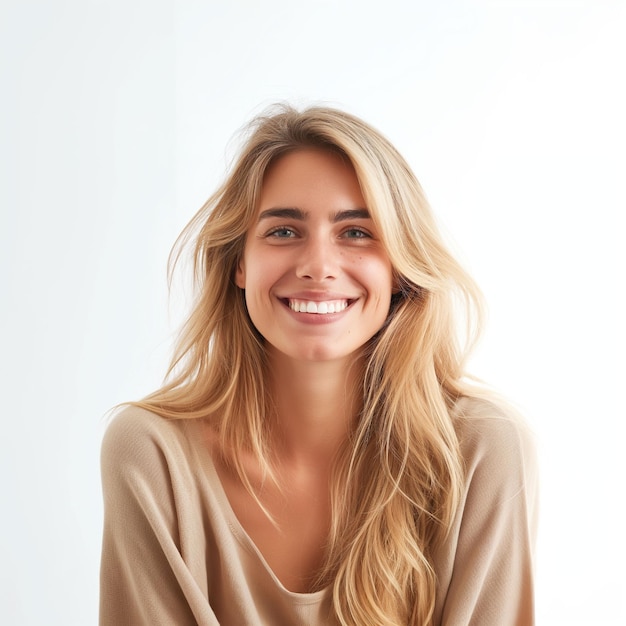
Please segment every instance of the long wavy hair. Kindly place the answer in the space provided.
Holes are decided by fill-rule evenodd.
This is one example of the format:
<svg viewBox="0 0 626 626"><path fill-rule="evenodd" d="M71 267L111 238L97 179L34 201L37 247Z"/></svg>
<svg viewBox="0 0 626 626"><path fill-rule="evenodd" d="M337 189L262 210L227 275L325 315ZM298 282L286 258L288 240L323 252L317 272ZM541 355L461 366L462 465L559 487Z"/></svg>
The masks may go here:
<svg viewBox="0 0 626 626"><path fill-rule="evenodd" d="M362 350L361 410L335 466L331 486L332 517L325 562L315 588L332 587L334 617L341 624L426 625L432 622L437 581L432 564L433 550L446 536L460 500L464 475L452 411L459 397L473 393L464 373L464 360L480 326L481 296L475 285L445 246L419 183L406 162L385 137L358 118L336 109L315 107L300 111L281 105L255 119L248 128L247 139L225 182L192 219L177 241L169 261L175 265L182 251L192 247L196 295L192 312L185 323L164 386L138 404L168 419L203 418L211 422L224 450L234 451L233 464L249 492L262 504L243 468L243 453L254 455L266 473L273 478L268 420L272 410L264 342L248 316L242 291L234 283L234 273L243 253L247 231L254 222L266 169L279 156L306 147L324 148L344 156L354 167L366 204L391 261L400 290L393 296L386 324Z"/></svg>

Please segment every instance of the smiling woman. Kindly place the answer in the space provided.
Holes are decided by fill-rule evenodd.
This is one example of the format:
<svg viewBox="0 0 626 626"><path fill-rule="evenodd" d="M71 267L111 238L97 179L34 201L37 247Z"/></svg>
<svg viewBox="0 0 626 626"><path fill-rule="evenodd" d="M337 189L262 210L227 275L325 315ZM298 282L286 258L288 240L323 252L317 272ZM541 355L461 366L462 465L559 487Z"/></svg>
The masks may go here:
<svg viewBox="0 0 626 626"><path fill-rule="evenodd" d="M241 155L227 180L190 223L178 245L193 245L199 298L182 332L166 384L152 395L123 409L107 429L102 451L105 516L101 577L101 624L165 624L520 625L533 624L532 565L536 479L533 444L522 421L503 403L467 381L463 362L474 337L457 337L459 302L464 302L469 322L480 312L480 296L473 282L444 247L419 184L404 160L381 135L359 119L337 110L316 107L301 112L285 106L254 121Z"/></svg>
<svg viewBox="0 0 626 626"><path fill-rule="evenodd" d="M248 232L243 255L236 272L236 283L245 293L246 304L252 323L265 339L274 359L283 355L296 360L322 360L341 359L348 364L353 361L355 352L381 328L389 312L392 290L392 269L390 261L365 204L355 172L349 162L336 154L321 149L299 149L277 159L266 173L259 199L258 220Z"/></svg>

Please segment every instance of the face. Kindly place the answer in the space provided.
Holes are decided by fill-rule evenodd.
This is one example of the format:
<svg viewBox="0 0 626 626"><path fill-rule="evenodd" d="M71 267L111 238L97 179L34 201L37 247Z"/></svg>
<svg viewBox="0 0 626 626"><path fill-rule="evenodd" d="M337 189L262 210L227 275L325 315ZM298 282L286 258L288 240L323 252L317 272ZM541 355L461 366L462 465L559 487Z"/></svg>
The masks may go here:
<svg viewBox="0 0 626 626"><path fill-rule="evenodd" d="M248 311L253 324L266 340L270 356L282 355L299 360L326 360L347 359L380 329L388 315L392 291L392 266L367 209L352 165L338 155L318 149L303 149L281 157L272 164L265 176L255 222L248 232L243 257L236 271L236 284L244 290Z"/></svg>

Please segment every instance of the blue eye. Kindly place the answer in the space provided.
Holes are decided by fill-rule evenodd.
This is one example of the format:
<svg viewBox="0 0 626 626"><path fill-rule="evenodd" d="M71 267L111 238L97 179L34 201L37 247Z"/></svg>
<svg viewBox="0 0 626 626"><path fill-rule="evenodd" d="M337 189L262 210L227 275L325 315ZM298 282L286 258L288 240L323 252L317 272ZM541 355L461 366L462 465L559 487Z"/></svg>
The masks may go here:
<svg viewBox="0 0 626 626"><path fill-rule="evenodd" d="M343 235L344 237L354 239L371 238L371 235L366 231L359 228L351 228L344 231Z"/></svg>
<svg viewBox="0 0 626 626"><path fill-rule="evenodd" d="M266 236L270 237L279 238L290 238L295 237L295 233L292 229L285 227L278 227L268 232Z"/></svg>

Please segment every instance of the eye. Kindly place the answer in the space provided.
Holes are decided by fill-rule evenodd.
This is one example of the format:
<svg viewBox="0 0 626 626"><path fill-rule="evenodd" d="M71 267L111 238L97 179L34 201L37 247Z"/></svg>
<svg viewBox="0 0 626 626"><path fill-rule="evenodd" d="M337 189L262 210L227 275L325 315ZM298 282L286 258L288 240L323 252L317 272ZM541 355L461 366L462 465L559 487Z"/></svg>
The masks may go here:
<svg viewBox="0 0 626 626"><path fill-rule="evenodd" d="M276 227L267 232L265 236L269 238L273 238L282 239L292 238L296 236L296 234L294 230L288 227Z"/></svg>
<svg viewBox="0 0 626 626"><path fill-rule="evenodd" d="M361 228L354 227L346 229L342 234L342 237L349 239L371 239L372 235L367 231Z"/></svg>

